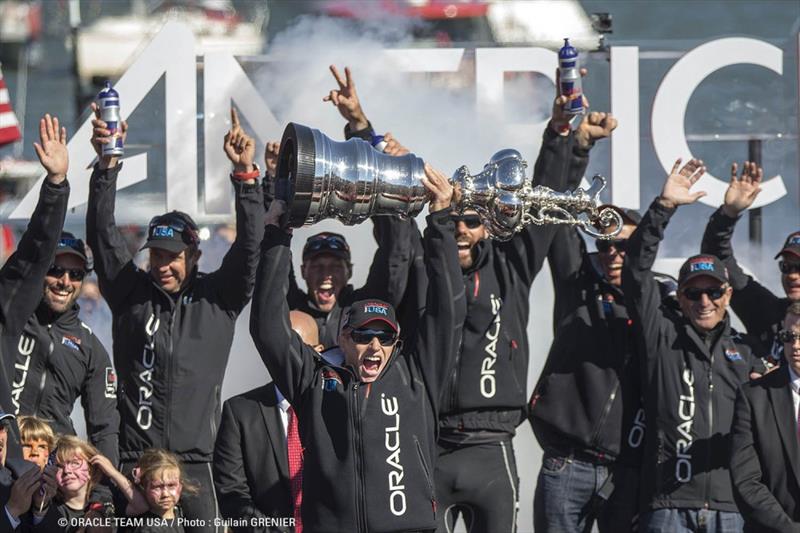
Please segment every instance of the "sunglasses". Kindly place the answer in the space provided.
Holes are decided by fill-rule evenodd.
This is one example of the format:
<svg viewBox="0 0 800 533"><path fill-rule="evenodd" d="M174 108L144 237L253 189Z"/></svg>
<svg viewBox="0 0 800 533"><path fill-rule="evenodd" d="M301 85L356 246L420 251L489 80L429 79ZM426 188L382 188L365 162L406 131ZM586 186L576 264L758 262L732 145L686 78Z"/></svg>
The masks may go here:
<svg viewBox="0 0 800 533"><path fill-rule="evenodd" d="M626 252L628 240L626 239L607 240L597 239L596 242L596 247L599 252L604 253L609 253L612 246L619 252Z"/></svg>
<svg viewBox="0 0 800 533"><path fill-rule="evenodd" d="M793 343L800 340L800 332L783 330L777 333L777 337L780 342L785 343Z"/></svg>
<svg viewBox="0 0 800 533"><path fill-rule="evenodd" d="M800 263L789 263L784 261L780 261L778 265L781 272L783 274L800 273Z"/></svg>
<svg viewBox="0 0 800 533"><path fill-rule="evenodd" d="M305 248L305 252L315 252L326 249L349 251L349 246L343 238L337 235L329 235L325 236L321 236L313 237L307 241Z"/></svg>
<svg viewBox="0 0 800 533"><path fill-rule="evenodd" d="M686 298L692 301L700 301L703 294L707 295L711 301L719 300L726 292L727 288L726 286L719 286L721 287L709 288L688 288L683 290L682 293Z"/></svg>
<svg viewBox="0 0 800 533"><path fill-rule="evenodd" d="M152 218L149 224L149 235L154 237L154 229L161 227L167 227L188 237L192 243L196 243L198 240L197 229L193 225L178 217L167 215L168 216L160 215Z"/></svg>
<svg viewBox="0 0 800 533"><path fill-rule="evenodd" d="M350 333L351 339L358 344L369 344L373 338L378 338L379 343L383 346L391 346L396 340L397 336L395 332L377 329L362 329L352 329Z"/></svg>
<svg viewBox="0 0 800 533"><path fill-rule="evenodd" d="M59 279L63 277L65 273L69 273L70 279L73 281L82 281L86 275L86 271L82 269L68 269L61 266L55 265L51 265L51 266L46 275L52 277Z"/></svg>
<svg viewBox="0 0 800 533"><path fill-rule="evenodd" d="M475 214L468 214L466 215L451 215L451 219L457 226L459 222L463 222L467 228L471 229L475 229L482 225L482 221L479 215Z"/></svg>

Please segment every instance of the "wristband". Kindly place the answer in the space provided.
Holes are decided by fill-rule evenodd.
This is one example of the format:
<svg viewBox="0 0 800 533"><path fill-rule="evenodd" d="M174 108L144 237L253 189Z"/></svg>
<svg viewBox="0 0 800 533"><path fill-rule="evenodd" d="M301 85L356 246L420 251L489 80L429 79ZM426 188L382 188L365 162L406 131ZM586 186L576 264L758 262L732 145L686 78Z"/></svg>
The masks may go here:
<svg viewBox="0 0 800 533"><path fill-rule="evenodd" d="M233 172L231 175L234 180L243 181L260 178L260 170L257 164L253 163L254 170L247 172Z"/></svg>

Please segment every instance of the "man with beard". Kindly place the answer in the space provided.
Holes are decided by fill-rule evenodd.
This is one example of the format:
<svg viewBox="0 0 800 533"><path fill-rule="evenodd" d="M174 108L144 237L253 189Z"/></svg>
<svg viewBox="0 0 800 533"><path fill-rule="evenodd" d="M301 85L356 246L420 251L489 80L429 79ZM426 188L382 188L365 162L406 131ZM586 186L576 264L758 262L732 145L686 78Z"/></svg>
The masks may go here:
<svg viewBox="0 0 800 533"><path fill-rule="evenodd" d="M627 242L627 252L622 274L625 303L640 337L643 371L642 392L647 425L640 490L640 530L646 533L704 531L734 532L742 530L743 521L734 499L729 466L730 434L737 389L748 380L753 371L764 372L757 339L742 336L731 328L727 309L733 292L727 270L720 258L707 254L694 255L685 261L679 272L677 302L665 300L651 270L668 222L679 206L693 203L706 193L689 191L705 171L702 162L694 159L682 167L677 160L659 195Z"/></svg>
<svg viewBox="0 0 800 533"><path fill-rule="evenodd" d="M0 349L2 349L3 363L0 367L0 404L4 413L13 413L16 409L11 396L11 386L16 372L14 368L18 346L15 342L19 337L26 323L42 300L42 283L51 264L63 226L70 189L66 177L68 166L68 153L66 145L66 129L59 126L59 119L48 114L40 120L40 143L34 143L36 153L47 174L42 186L39 200L17 248L0 271ZM19 442L18 428L12 420L9 436L7 435L9 457L21 457L22 453Z"/></svg>
<svg viewBox="0 0 800 533"><path fill-rule="evenodd" d="M116 465L119 458L118 443L119 415L116 409L116 377L107 352L88 326L79 319L79 308L76 302L80 294L83 280L91 269L84 242L67 232L63 232L59 241L53 262L45 277L43 298L38 308L28 321L22 334L13 344L19 348L16 354L16 372L12 387L12 398L18 414L31 415L48 420L56 433L76 435L70 415L75 401L80 396L85 415L87 434L91 442Z"/></svg>
<svg viewBox="0 0 800 533"><path fill-rule="evenodd" d="M800 301L800 231L793 232L786 239L784 245L776 256L781 274L781 280L785 296L779 296L742 271L734 255L731 242L735 226L741 216L752 204L761 190L760 186L764 171L754 163L744 162L741 175L737 176L738 165L734 163L731 168L731 181L724 197L724 203L710 218L703 237L701 250L705 253L714 254L724 261L730 273L732 287L734 291L731 306L746 328L749 334L757 337L766 346L770 348L769 358L772 363L778 363L782 358L783 344L775 338L780 328L786 309L791 303Z"/></svg>
<svg viewBox="0 0 800 533"><path fill-rule="evenodd" d="M211 462L221 406L221 388L233 338L236 320L251 298L263 225L264 210L262 190L256 179L260 173L254 165L255 141L242 130L235 110L231 108L231 129L225 136L223 147L234 168L231 178L235 193L236 238L216 271L208 274L198 272L197 263L200 256L198 227L188 214L174 210L151 219L144 248L149 250L149 272L138 269L114 218L117 176L121 167L117 157L101 155L100 146L110 141L109 132L95 105L93 144L100 157L91 178L87 217L87 236L94 255L100 288L113 314L114 361L120 381L120 452L123 470L127 473L148 448L164 448L179 456L188 476L199 486L199 492L181 499L186 519L202 519L207 527L187 527L187 531L216 531L212 521L219 516L213 485ZM128 124L122 123L123 136Z"/></svg>

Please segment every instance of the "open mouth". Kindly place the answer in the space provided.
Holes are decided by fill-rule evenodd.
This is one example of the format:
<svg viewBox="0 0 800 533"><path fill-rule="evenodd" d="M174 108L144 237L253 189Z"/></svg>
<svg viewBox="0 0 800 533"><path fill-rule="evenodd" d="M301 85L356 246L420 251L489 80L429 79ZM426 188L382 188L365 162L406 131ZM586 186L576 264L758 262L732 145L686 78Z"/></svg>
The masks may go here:
<svg viewBox="0 0 800 533"><path fill-rule="evenodd" d="M366 374L371 376L375 376L378 374L382 360L380 356L376 355L372 356L365 356L362 361L362 366Z"/></svg>
<svg viewBox="0 0 800 533"><path fill-rule="evenodd" d="M471 250L470 243L467 241L458 241L457 244L458 252L459 256L464 256L470 254Z"/></svg>
<svg viewBox="0 0 800 533"><path fill-rule="evenodd" d="M53 297L53 299L57 301L66 302L69 298L72 293L72 290L53 288L49 288L50 293Z"/></svg>

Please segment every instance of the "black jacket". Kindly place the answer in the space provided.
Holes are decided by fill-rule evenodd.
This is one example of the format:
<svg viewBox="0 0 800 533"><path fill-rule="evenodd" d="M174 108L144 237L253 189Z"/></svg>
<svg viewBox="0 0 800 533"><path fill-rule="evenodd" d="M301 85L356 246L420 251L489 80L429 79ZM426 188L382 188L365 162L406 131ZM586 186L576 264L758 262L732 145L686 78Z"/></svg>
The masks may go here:
<svg viewBox="0 0 800 533"><path fill-rule="evenodd" d="M373 235L378 245L364 286L357 289L349 284L342 289L332 310L325 312L317 308L307 293L299 289L296 282L293 269L290 269L290 283L287 297L290 309L306 312L314 318L318 326L320 343L326 348L337 346L342 312L354 302L367 298L378 298L397 307L405 291L411 257L412 235L417 230L413 219L404 220L394 216L377 216L372 218L374 226ZM401 316L401 330L405 330L404 324Z"/></svg>
<svg viewBox="0 0 800 533"><path fill-rule="evenodd" d="M776 340L776 334L780 329L786 310L791 302L785 297L779 297L742 270L734 255L731 242L735 226L739 218L730 218L719 208L710 218L704 233L700 252L715 255L725 263L734 292L731 302L731 306L746 328L749 335L757 337L762 344L769 349L769 355L775 361L780 361L783 355L783 344Z"/></svg>
<svg viewBox="0 0 800 533"><path fill-rule="evenodd" d="M800 446L798 442L797 419L793 401L789 370L784 366L751 383L742 386L736 400L731 441L731 474L736 502L745 518L745 532L800 533Z"/></svg>
<svg viewBox="0 0 800 533"><path fill-rule="evenodd" d="M270 383L229 399L223 404L222 418L214 452L213 477L221 514L225 519L238 520L260 519L265 517L286 518L293 515L286 440L274 383ZM234 532L278 532L287 530L283 528L232 527Z"/></svg>
<svg viewBox="0 0 800 533"><path fill-rule="evenodd" d="M77 304L54 319L45 304L41 304L28 321L22 334L13 345L16 360L15 375L12 385L12 398L17 414L37 416L48 420L56 433L74 435L75 431L70 417L75 400L80 397L84 411L89 441L116 465L119 458L118 441L119 415L116 409L116 377L107 352L94 334L79 318Z"/></svg>
<svg viewBox="0 0 800 533"><path fill-rule="evenodd" d="M251 297L264 213L261 186L233 181L236 194L236 238L218 270L209 274L193 272L189 281L177 295L169 295L145 272L136 267L114 219L116 180L121 164L104 172L96 167L91 177L89 202L87 212L87 239L93 251L100 288L113 313L114 362L119 379L118 404L121 418L120 437L120 454L123 461L136 460L147 447L165 448L177 454L184 462L211 462L221 406L220 393L237 317Z"/></svg>
<svg viewBox="0 0 800 533"><path fill-rule="evenodd" d="M527 380L529 356L527 330L530 288L546 257L556 229L554 225L539 226L530 224L508 241L487 240L477 244L477 256L471 267L463 273L468 313L463 327L463 343L443 396L441 417L442 439L456 443L467 439L477 442L475 433L480 431L480 439L505 438L514 435L516 427L525 420L527 412ZM535 183L559 190L564 190L573 157L574 135L560 136L547 127L533 174Z"/></svg>
<svg viewBox="0 0 800 533"><path fill-rule="evenodd" d="M41 301L45 275L51 265L64 223L70 189L67 180L56 186L45 180L41 188L39 200L16 250L9 258L0 271L0 347L3 363L0 367L0 405L5 413L15 413L15 407L11 395L11 386L15 373L15 357L8 352L8 348L20 335L26 323ZM9 436L9 457L21 457L16 424L12 424L12 432Z"/></svg>
<svg viewBox="0 0 800 533"><path fill-rule="evenodd" d="M748 381L751 370L764 371L759 356L761 351L755 339L741 336L730 327L728 315L709 336L701 336L671 299L662 302L662 295L651 271L665 228L675 209L667 209L656 201L651 206L630 238L623 270L623 288L627 308L641 334L640 353L645 354L643 392L647 424L641 490L642 503L645 509L672 508L706 509L737 512L732 492L729 469L730 432L737 388Z"/></svg>
<svg viewBox="0 0 800 533"><path fill-rule="evenodd" d="M285 298L288 282L285 273L290 262L289 236L272 226L267 227L257 279L251 318L251 332L256 345L276 384L296 410L301 439L305 447L304 459L302 519L307 531L381 531L435 530L437 513L432 474L436 453L437 409L439 394L459 343L465 308L452 221L447 210L428 215L428 227L425 233L425 247L430 283L426 309L415 350L397 349L377 380L367 385L362 384L349 368L326 362L290 328ZM336 348L325 353L329 360L344 355Z"/></svg>

